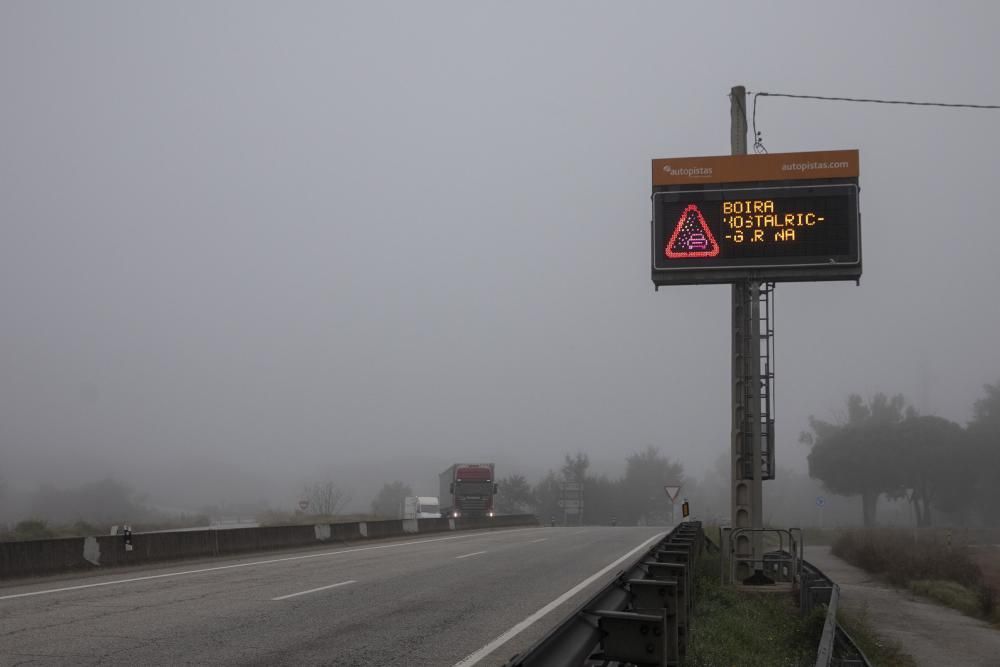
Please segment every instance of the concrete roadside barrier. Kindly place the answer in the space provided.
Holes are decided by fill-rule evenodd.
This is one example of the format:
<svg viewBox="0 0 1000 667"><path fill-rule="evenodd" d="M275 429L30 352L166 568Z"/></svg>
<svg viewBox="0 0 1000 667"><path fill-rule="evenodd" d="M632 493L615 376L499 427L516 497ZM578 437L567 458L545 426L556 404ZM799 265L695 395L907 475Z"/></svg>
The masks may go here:
<svg viewBox="0 0 1000 667"><path fill-rule="evenodd" d="M231 556L256 552L376 539L405 537L423 533L539 525L533 514L478 518L371 521L337 524L250 527L246 528L193 530L147 533L131 533L132 550L126 550L123 536L73 537L0 543L0 581L21 577L36 576L185 559Z"/></svg>

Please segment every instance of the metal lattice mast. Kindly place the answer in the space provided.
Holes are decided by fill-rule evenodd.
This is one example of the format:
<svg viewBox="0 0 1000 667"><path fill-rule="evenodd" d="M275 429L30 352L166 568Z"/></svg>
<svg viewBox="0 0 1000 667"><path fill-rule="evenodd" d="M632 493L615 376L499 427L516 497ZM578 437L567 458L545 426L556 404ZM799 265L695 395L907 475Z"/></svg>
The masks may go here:
<svg viewBox="0 0 1000 667"><path fill-rule="evenodd" d="M732 427L731 431L732 459L731 527L763 529L763 504L762 493L763 469L761 392L760 280L739 280L732 285ZM731 151L733 155L745 155L747 151L746 92L744 87L738 86L731 89ZM762 559L762 547L759 535L752 537L740 534L734 547L738 559L753 559L754 570L760 570ZM736 574L742 578L752 574L748 565L742 564Z"/></svg>

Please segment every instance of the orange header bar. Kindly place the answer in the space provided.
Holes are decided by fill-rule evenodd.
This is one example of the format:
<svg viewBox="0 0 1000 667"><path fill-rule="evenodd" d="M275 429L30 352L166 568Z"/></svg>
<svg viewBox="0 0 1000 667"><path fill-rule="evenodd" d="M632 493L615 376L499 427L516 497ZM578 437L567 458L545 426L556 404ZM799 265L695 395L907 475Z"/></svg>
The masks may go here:
<svg viewBox="0 0 1000 667"><path fill-rule="evenodd" d="M822 151L725 156L691 157L663 159L653 159L652 164L652 186L804 179L855 178L859 177L859 150L854 150Z"/></svg>

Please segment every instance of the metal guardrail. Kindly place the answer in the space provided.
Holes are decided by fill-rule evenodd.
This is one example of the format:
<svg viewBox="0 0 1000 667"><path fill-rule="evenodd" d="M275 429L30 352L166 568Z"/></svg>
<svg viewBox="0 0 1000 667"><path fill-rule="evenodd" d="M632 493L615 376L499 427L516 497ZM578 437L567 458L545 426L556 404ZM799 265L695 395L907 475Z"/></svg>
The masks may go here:
<svg viewBox="0 0 1000 667"><path fill-rule="evenodd" d="M820 570L808 562L803 560L800 582L800 608L803 614L809 613L818 604L826 604L826 615L823 632L817 650L816 667L829 667L833 665L841 667L870 667L871 663L853 639L837 621L837 612L839 601L839 586L835 583Z"/></svg>
<svg viewBox="0 0 1000 667"><path fill-rule="evenodd" d="M510 659L504 667L580 667L590 665L629 665L671 667L683 664L693 605L694 568L703 549L719 548L704 537L699 521L679 525L655 545L635 559L610 582L524 653ZM764 569L781 579L790 578L798 585L801 613L808 614L818 605L826 606L824 627L817 651L816 667L870 667L871 663L847 632L836 622L840 588L816 567L802 559L801 535L796 540L790 532L789 549L780 548L764 556Z"/></svg>
<svg viewBox="0 0 1000 667"><path fill-rule="evenodd" d="M634 560L613 580L572 613L553 630L524 653L516 656L506 663L506 667L578 667L589 664L625 664L667 667L679 666L683 660L693 601L694 567L705 543L700 522L681 523L655 545Z"/></svg>

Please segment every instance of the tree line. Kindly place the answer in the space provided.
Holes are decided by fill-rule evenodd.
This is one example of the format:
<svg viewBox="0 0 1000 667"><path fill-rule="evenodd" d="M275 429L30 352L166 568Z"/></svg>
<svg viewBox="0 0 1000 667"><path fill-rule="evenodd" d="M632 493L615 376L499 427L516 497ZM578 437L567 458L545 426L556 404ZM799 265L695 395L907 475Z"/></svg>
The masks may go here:
<svg viewBox="0 0 1000 667"><path fill-rule="evenodd" d="M563 464L559 470L551 470L533 485L522 475L511 475L500 479L497 506L499 512L506 514L534 513L543 521L554 519L560 523L565 519L564 510L559 504L562 484L567 482L582 484L583 507L581 517L582 523L608 525L614 522L621 525L662 524L670 517L670 504L663 487L668 484L682 484L685 478L682 465L669 459L657 447L650 446L645 449L631 454L626 459L626 470L620 478L613 479L606 475L591 475L589 457L585 454L565 455Z"/></svg>
<svg viewBox="0 0 1000 667"><path fill-rule="evenodd" d="M900 395L875 394L868 402L855 393L848 397L846 418L837 424L810 417L810 431L802 433L801 440L812 446L808 459L810 476L820 480L829 491L837 495L861 497L864 526L875 526L878 500L881 496L910 502L917 526L929 526L936 521L962 526L1000 525L997 512L1000 507L1000 383L985 386L985 395L975 402L972 420L964 426L935 415L921 415Z"/></svg>

